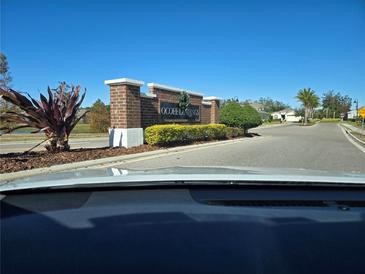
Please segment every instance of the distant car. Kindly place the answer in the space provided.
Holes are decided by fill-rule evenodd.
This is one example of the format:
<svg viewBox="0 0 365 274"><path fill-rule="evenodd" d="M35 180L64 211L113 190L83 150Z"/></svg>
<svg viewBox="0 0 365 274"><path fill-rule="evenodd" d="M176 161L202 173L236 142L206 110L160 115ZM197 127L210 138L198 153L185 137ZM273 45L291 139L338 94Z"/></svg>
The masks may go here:
<svg viewBox="0 0 365 274"><path fill-rule="evenodd" d="M303 170L298 172L207 168L189 169L180 168L142 172L134 172L117 169L95 170L54 174L43 177L39 176L1 184L1 274L22 273L204 273L364 273L365 227L365 174L341 174L313 173Z"/></svg>

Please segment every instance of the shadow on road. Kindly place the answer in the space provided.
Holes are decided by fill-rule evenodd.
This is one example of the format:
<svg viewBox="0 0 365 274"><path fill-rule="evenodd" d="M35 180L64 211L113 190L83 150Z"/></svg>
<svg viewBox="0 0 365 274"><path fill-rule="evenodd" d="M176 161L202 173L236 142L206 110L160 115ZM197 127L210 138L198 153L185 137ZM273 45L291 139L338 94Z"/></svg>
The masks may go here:
<svg viewBox="0 0 365 274"><path fill-rule="evenodd" d="M246 136L244 137L249 137L250 138L254 137L261 136L260 134L256 133L248 133L244 135Z"/></svg>

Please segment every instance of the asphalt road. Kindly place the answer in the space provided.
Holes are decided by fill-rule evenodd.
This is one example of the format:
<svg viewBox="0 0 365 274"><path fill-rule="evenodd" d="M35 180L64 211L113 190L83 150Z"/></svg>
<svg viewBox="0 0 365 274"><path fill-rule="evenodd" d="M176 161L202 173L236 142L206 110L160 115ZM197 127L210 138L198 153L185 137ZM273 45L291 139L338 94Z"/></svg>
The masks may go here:
<svg viewBox="0 0 365 274"><path fill-rule="evenodd" d="M40 142L40 141L31 140L27 141L2 142L0 141L0 153L23 152L30 149L31 148ZM83 138L78 139L71 139L70 142L70 146L73 148L88 148L105 147L109 145L108 137L99 137L97 138L91 138L87 139ZM43 144L42 144L33 151L36 151L45 150Z"/></svg>
<svg viewBox="0 0 365 274"><path fill-rule="evenodd" d="M242 142L214 147L204 148L172 155L168 155L157 158L132 162L126 164L118 165L119 168L144 170L144 169L180 166L231 166L248 167L281 168L296 168L318 170L345 171L350 171L365 172L365 153L360 150L347 140L338 125L329 123L330 124L319 124L312 126L306 127L295 125L280 127L255 129L250 131L260 134L262 136L251 138L245 138Z"/></svg>

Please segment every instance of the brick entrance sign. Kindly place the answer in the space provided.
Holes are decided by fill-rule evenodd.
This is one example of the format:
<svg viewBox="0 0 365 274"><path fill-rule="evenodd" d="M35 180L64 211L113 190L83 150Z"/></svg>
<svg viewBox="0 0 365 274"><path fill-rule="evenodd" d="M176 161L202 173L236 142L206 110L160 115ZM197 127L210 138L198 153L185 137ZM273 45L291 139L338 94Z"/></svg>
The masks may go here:
<svg viewBox="0 0 365 274"><path fill-rule="evenodd" d="M203 94L164 85L153 83L148 83L149 92L147 94L140 92L140 87L144 85L143 81L136 80L125 78L120 79L106 80L105 84L110 86L110 104L111 128L109 131L109 142L112 147L122 146L127 148L143 144L143 129L151 125L158 124L176 123L187 124L206 124L219 122L219 98L211 96L203 98ZM188 92L190 99L190 106L183 112L178 106L179 97L183 91Z"/></svg>

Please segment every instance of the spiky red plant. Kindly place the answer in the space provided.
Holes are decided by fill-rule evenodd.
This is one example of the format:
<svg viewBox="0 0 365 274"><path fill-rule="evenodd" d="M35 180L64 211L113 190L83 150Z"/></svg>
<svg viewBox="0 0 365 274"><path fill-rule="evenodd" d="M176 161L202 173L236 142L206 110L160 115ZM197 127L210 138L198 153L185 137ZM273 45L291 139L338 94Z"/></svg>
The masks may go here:
<svg viewBox="0 0 365 274"><path fill-rule="evenodd" d="M78 122L82 119L86 112L79 116L76 115L86 94L86 90L80 97L80 86L72 86L70 91L66 83L61 83L59 87L53 90L48 87L48 99L42 93L38 102L27 93L28 98L20 92L10 89L0 88L0 95L4 100L13 104L18 107L21 111L7 111L0 114L0 121L8 124L0 129L3 133L9 133L17 129L28 127L37 128L31 133L44 132L49 142L46 146L48 151L69 150L68 140L71 132ZM15 126L9 126L9 124L15 124Z"/></svg>

